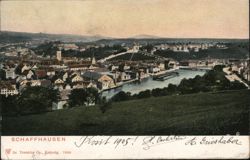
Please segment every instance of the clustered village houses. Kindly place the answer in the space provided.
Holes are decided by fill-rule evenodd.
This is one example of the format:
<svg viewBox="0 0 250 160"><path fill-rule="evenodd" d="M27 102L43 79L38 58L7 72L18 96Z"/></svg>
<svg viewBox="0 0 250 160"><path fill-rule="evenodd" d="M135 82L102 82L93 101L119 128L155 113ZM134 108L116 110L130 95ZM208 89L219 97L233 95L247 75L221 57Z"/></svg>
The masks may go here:
<svg viewBox="0 0 250 160"><path fill-rule="evenodd" d="M0 69L4 70L5 74L6 80L0 82L1 95L9 96L14 95L20 94L25 87L29 86L33 86L52 87L59 90L60 94L60 99L53 104L53 109L62 109L65 104L67 103L68 97L72 89L79 88L85 88L92 87L98 89L99 92L119 86L124 83L129 82L147 77L150 73L154 73L159 72L165 70L165 66L164 63L160 63L156 64L152 63L151 65L147 64L139 64L135 62L131 62L129 65L124 62L118 62L111 64L107 66L96 62L95 57L90 60L80 60L75 58L71 58L67 57L63 58L61 54L61 51L57 51L54 59L32 60L24 60L20 62L16 61L8 61L0 66ZM122 71L118 71L120 67Z"/></svg>
<svg viewBox="0 0 250 160"><path fill-rule="evenodd" d="M60 94L58 102L53 102L53 110L62 109L65 104L67 104L69 96L72 90L78 88L87 88L92 87L98 89L99 92L117 87L130 82L143 79L155 74L159 74L168 70L174 70L180 68L191 67L212 67L215 65L229 63L231 64L231 72L233 71L243 75L246 80L250 81L249 67L247 61L235 60L232 61L228 60L215 60L203 61L191 60L178 62L174 60L149 61L145 62L141 61L124 61L126 60L111 61L104 63L97 62L93 54L92 58L85 59L81 59L74 57L63 57L60 49L55 54L54 58L24 59L9 60L0 64L0 69L4 71L5 73L6 80L1 80L0 85L1 95L9 96L14 95L21 94L23 89L28 86L34 86L51 87L55 89L58 89ZM170 49L176 52L181 51L188 52L191 48L198 52L201 49L206 49L213 45L196 45L192 44L186 45L170 45L165 44L154 46L154 49ZM73 49L84 50L75 45L67 44L61 44L60 48L64 47L64 50ZM140 46L133 46L132 51L137 53ZM227 47L224 45L217 45L217 47L223 49ZM17 49L26 52L26 50L19 47Z"/></svg>

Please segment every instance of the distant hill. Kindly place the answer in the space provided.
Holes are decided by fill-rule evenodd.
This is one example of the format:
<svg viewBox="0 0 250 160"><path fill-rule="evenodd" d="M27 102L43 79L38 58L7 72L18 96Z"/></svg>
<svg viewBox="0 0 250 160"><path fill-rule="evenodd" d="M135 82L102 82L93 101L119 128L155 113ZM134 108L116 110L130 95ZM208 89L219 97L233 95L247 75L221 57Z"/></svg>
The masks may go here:
<svg viewBox="0 0 250 160"><path fill-rule="evenodd" d="M208 43L212 42L229 43L249 43L249 39L220 39L202 38L163 38L157 37L159 38L147 36L137 36L133 38L132 37L128 38L124 38L108 39L102 39L95 42L98 44L103 44L110 45L123 44L121 43L131 44L133 45L134 43L147 44L154 44L173 43Z"/></svg>
<svg viewBox="0 0 250 160"><path fill-rule="evenodd" d="M51 41L55 41L72 42L91 42L96 41L102 39L110 39L110 37L104 37L99 35L89 36L78 35L64 34L55 34L39 33L35 33L19 32L3 31L1 32L0 33L0 42L5 42L9 43L18 42L33 41L31 40L38 41L47 40Z"/></svg>
<svg viewBox="0 0 250 160"><path fill-rule="evenodd" d="M185 43L192 42L196 43L213 42L217 41L218 42L249 42L249 39L222 39L200 38L166 38L150 35L137 35L132 37L126 38L117 38L107 37L99 35L87 36L83 35L63 34L59 34L37 33L17 32L7 31L0 31L0 43L11 43L16 42L37 41L46 41L44 40L52 41L73 42L82 42L84 43L89 42L93 42L105 44L119 44L124 43L133 44L134 42L139 43L146 43L144 44L150 43L154 44L167 43Z"/></svg>
<svg viewBox="0 0 250 160"><path fill-rule="evenodd" d="M143 35L145 34L141 35L137 35L129 38L136 39L159 39L163 37L161 37L150 35L145 35L147 34Z"/></svg>

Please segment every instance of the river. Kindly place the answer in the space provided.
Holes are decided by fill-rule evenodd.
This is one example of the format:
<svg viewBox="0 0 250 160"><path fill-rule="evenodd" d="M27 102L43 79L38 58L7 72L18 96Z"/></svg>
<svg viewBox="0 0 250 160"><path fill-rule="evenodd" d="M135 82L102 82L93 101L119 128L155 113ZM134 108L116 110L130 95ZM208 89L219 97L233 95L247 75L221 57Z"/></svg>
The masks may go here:
<svg viewBox="0 0 250 160"><path fill-rule="evenodd" d="M187 78L185 79L193 78L197 75L203 76L206 72L207 71L185 70L180 69L176 71L179 73L179 76L178 76L168 79L164 81L156 81L151 78L153 77L151 77L144 79L140 82L132 82L124 85L120 87L105 91L102 94L102 96L104 96L108 99L109 99L120 91L129 92L132 94L136 94L144 90L148 90L147 89L151 90L155 88L162 88L166 87L171 83L177 85L181 82L182 79Z"/></svg>

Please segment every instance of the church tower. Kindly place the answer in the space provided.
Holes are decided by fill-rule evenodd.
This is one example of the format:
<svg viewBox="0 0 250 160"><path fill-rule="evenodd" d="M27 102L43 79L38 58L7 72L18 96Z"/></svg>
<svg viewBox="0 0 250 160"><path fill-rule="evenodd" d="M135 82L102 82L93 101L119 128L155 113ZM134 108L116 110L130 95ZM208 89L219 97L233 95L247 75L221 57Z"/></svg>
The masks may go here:
<svg viewBox="0 0 250 160"><path fill-rule="evenodd" d="M62 59L61 50L60 50L56 52L56 58L58 61L62 61Z"/></svg>
<svg viewBox="0 0 250 160"><path fill-rule="evenodd" d="M96 64L96 60L94 56L94 54L93 54L91 62L92 65L95 65Z"/></svg>

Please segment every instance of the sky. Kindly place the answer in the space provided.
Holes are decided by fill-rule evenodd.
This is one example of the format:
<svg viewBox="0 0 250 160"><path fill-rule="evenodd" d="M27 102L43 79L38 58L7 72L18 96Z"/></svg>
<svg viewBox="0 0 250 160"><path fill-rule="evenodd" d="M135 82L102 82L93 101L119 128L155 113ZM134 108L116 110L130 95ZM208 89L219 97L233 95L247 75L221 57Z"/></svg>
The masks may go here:
<svg viewBox="0 0 250 160"><path fill-rule="evenodd" d="M249 38L249 0L3 0L1 2L1 30L24 32L36 32L63 34L92 35L100 35L110 37L119 37L123 38L138 35L152 35L161 37L178 38Z"/></svg>

